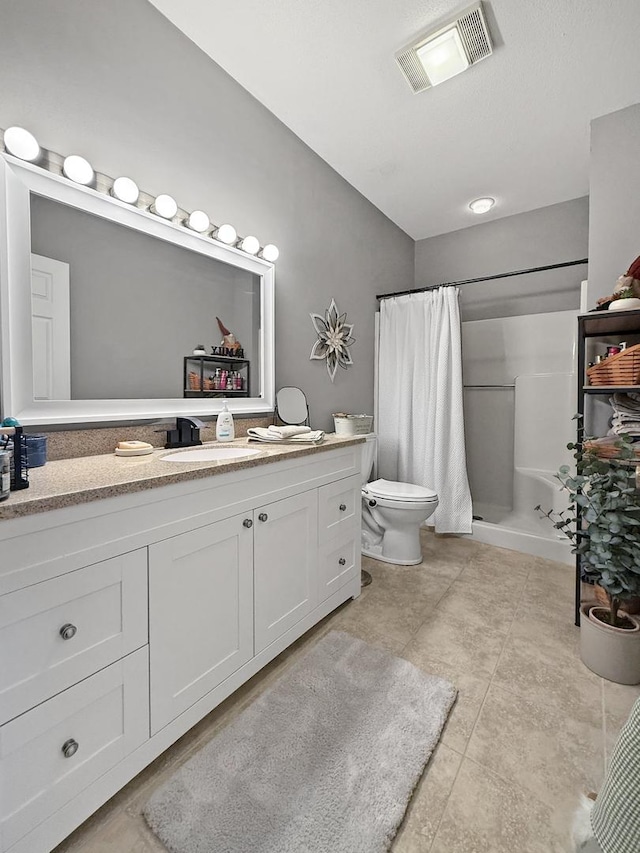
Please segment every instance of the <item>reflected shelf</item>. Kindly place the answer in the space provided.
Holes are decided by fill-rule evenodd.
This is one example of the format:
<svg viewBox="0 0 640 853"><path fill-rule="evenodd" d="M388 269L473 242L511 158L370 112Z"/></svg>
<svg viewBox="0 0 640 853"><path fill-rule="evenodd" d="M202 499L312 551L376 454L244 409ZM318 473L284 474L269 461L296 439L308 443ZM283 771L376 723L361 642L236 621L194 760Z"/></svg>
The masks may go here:
<svg viewBox="0 0 640 853"><path fill-rule="evenodd" d="M640 393L640 385L612 386L603 386L585 385L583 388L583 392L591 394L602 394L604 395L614 393L626 393L633 392Z"/></svg>

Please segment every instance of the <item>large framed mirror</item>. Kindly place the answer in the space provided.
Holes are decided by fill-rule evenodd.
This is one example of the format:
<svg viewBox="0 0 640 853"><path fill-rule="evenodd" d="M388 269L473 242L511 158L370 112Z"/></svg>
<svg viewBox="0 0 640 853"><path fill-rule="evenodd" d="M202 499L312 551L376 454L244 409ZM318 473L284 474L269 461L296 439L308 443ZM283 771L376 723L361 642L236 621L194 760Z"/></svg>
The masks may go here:
<svg viewBox="0 0 640 853"><path fill-rule="evenodd" d="M65 424L169 418L181 415L213 416L221 410L223 397L234 414L272 412L274 403L274 265L98 191L4 154L0 166L0 319L3 416L15 416L25 425Z"/></svg>

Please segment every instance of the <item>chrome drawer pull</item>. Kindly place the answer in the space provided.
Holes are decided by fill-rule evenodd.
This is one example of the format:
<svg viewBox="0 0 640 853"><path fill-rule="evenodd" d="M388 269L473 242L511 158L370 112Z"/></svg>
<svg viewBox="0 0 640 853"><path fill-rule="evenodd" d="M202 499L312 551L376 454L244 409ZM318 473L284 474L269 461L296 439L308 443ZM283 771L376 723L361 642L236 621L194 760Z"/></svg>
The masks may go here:
<svg viewBox="0 0 640 853"><path fill-rule="evenodd" d="M346 559L343 557L341 557L338 562L339 562L339 565L344 566L346 563Z"/></svg>
<svg viewBox="0 0 640 853"><path fill-rule="evenodd" d="M261 513L258 515L258 519L262 522L266 522L268 519L268 515L265 513Z"/></svg>
<svg viewBox="0 0 640 853"><path fill-rule="evenodd" d="M76 634L77 630L76 626L70 623L66 623L60 628L59 633L63 640L69 640L73 638Z"/></svg>
<svg viewBox="0 0 640 853"><path fill-rule="evenodd" d="M342 503L339 506L339 510L343 512L346 511L347 507L346 504Z"/></svg>
<svg viewBox="0 0 640 853"><path fill-rule="evenodd" d="M65 758L70 758L74 756L78 749L79 745L77 741L72 738L64 743L62 747L62 752Z"/></svg>
<svg viewBox="0 0 640 853"><path fill-rule="evenodd" d="M244 527L246 528L250 528L253 526L253 522L251 519L247 518L248 519L244 519L243 524Z"/></svg>

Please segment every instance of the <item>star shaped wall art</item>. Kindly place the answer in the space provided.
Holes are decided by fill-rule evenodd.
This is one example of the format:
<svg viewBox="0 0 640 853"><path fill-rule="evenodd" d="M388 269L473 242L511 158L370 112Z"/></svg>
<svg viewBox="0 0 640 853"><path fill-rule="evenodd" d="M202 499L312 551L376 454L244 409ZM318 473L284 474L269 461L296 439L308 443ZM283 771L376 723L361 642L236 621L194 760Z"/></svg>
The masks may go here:
<svg viewBox="0 0 640 853"><path fill-rule="evenodd" d="M310 360L326 360L327 371L333 383L336 372L338 366L346 370L353 362L349 348L356 340L352 336L354 325L346 322L346 312L340 315L334 299L332 299L323 316L316 313L309 313L318 337L312 348L310 355Z"/></svg>

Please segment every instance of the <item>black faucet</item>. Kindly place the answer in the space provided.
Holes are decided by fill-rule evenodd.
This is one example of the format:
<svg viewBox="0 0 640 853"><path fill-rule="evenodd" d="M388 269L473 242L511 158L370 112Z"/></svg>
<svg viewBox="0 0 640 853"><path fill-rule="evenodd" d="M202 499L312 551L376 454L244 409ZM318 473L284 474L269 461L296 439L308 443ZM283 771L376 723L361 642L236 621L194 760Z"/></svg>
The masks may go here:
<svg viewBox="0 0 640 853"><path fill-rule="evenodd" d="M196 418L176 417L176 428L168 430L166 434L167 440L165 444L165 449L187 447L202 445L200 437L200 428L204 427L204 423Z"/></svg>

